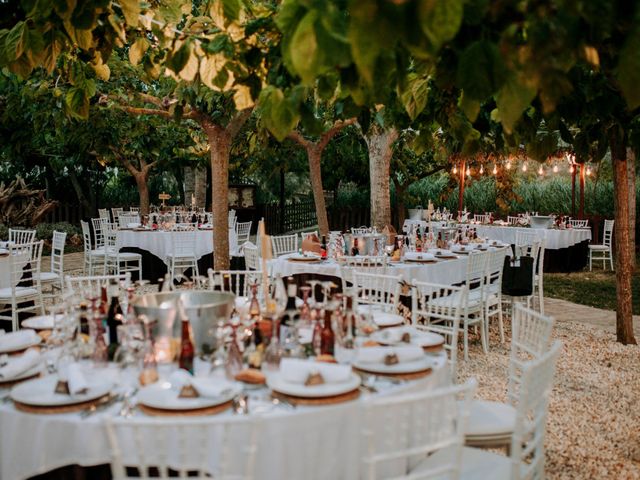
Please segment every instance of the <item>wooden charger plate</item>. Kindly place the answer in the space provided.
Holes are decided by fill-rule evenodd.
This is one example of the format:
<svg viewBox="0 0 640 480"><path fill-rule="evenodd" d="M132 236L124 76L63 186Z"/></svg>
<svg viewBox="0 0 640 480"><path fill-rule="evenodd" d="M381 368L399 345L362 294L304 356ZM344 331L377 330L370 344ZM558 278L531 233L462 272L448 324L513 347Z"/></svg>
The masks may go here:
<svg viewBox="0 0 640 480"><path fill-rule="evenodd" d="M186 410L161 409L147 406L142 404L138 404L137 407L141 412L151 416L177 416L181 417L188 416L201 416L218 414L230 408L233 404L233 400L229 400L228 402L210 407Z"/></svg>
<svg viewBox="0 0 640 480"><path fill-rule="evenodd" d="M34 406L14 401L14 404L17 410L28 413L43 414L55 414L79 412L87 409L94 405L98 405L108 400L111 394L107 394L94 400L68 405L58 406Z"/></svg>
<svg viewBox="0 0 640 480"><path fill-rule="evenodd" d="M1 381L0 382L0 388L8 388L25 381L33 379L38 377L42 374L38 372L28 377L22 378L17 380Z"/></svg>
<svg viewBox="0 0 640 480"><path fill-rule="evenodd" d="M393 378L401 380L414 380L422 378L427 376L432 373L432 369L428 368L420 371L408 373L387 373L371 372L366 370L362 370L355 367L352 367L355 372L358 373L368 375L375 375L379 377L384 377Z"/></svg>
<svg viewBox="0 0 640 480"><path fill-rule="evenodd" d="M409 263L427 263L425 264L433 263L437 263L438 260L436 259L405 259L404 262Z"/></svg>
<svg viewBox="0 0 640 480"><path fill-rule="evenodd" d="M311 257L313 258L288 258L288 261L294 262L311 263L320 262L321 260L321 258L315 258Z"/></svg>
<svg viewBox="0 0 640 480"><path fill-rule="evenodd" d="M338 395L326 397L316 397L312 398L306 397L300 397L284 394L276 391L272 391L272 395L273 397L282 399L294 405L307 405L311 406L332 405L355 400L359 398L360 392L359 388L352 391Z"/></svg>

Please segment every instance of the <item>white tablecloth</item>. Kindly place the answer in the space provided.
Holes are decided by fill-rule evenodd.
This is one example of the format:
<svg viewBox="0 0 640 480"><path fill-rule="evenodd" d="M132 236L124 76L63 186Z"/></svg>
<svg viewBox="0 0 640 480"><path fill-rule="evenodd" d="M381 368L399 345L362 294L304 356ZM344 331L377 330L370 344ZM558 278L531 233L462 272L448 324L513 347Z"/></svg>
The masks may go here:
<svg viewBox="0 0 640 480"><path fill-rule="evenodd" d="M279 480L289 479L346 480L357 479L361 474L360 460L363 407L372 395L363 393L358 400L337 405L313 407L301 407L291 410L280 407L259 414L251 413L242 419L259 423L255 469L257 478ZM5 480L19 480L67 465L89 466L110 463L110 449L106 433L105 419L118 414L119 404L84 419L77 413L47 415L29 414L18 411L11 403L0 403L0 479ZM375 395L387 395L447 385L450 371L445 366L445 356L440 356L436 367L431 375L419 380L389 387ZM245 429L231 422L229 447L232 455L230 465L243 461L242 438L234 438L234 432L244 437ZM219 415L236 422L241 418L228 411ZM169 417L171 422L194 422L194 418ZM163 417L146 417L160 425L169 420ZM123 448L124 456L136 445L132 442ZM193 442L202 440L187 435L185 440ZM157 429L159 434L166 434L166 430ZM150 458L159 453L149 451ZM144 416L136 411L135 416ZM195 445L193 451L199 450Z"/></svg>
<svg viewBox="0 0 640 480"><path fill-rule="evenodd" d="M11 285L11 276L10 259L10 255L0 256L0 288L9 288Z"/></svg>
<svg viewBox="0 0 640 480"><path fill-rule="evenodd" d="M435 263L388 263L387 275L400 275L405 282L416 281L451 285L465 281L468 258L468 255L460 255L455 259L440 259ZM276 259L269 261L271 270L273 275L280 273L283 277L298 274L317 274L341 277L339 264L331 259L322 262L310 263L294 261L288 261L289 255L285 255ZM510 248L501 248L505 255L510 254Z"/></svg>
<svg viewBox="0 0 640 480"><path fill-rule="evenodd" d="M159 231L148 231L120 230L117 235L119 244L123 247L132 247L141 249L149 252L159 258L166 263L168 255L172 253L172 236L173 232ZM213 252L213 232L210 230L198 230L196 233L196 244L195 253L197 258ZM231 254L235 253L238 247L237 236L235 230L229 230L229 249Z"/></svg>
<svg viewBox="0 0 640 480"><path fill-rule="evenodd" d="M545 248L554 250L557 249L567 248L582 242L592 240L591 229L580 229L576 228L563 230L555 229L535 229L527 227L494 226L488 225L470 225L475 227L479 236L501 241L510 244L515 244L516 236L518 231L531 232L536 232L540 240L545 239Z"/></svg>

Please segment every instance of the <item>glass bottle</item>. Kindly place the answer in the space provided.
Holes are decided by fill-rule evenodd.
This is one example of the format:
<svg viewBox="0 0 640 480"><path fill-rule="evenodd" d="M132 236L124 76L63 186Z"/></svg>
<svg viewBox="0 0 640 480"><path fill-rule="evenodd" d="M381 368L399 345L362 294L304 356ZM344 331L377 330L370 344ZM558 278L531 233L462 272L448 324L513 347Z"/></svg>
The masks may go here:
<svg viewBox="0 0 640 480"><path fill-rule="evenodd" d="M272 325L273 329L272 332L271 339L267 348L265 351L264 358L265 369L272 371L278 370L282 354L278 334L279 324L278 320L274 318L272 321Z"/></svg>
<svg viewBox="0 0 640 480"><path fill-rule="evenodd" d="M325 309L324 316L324 325L321 331L321 343L320 348L321 354L334 355L334 348L335 338L331 323L332 319L332 311L328 309Z"/></svg>
<svg viewBox="0 0 640 480"><path fill-rule="evenodd" d="M96 309L94 312L92 325L94 329L93 335L94 341L94 348L92 358L95 367L106 367L108 360L108 350L105 338L105 330L103 324L103 317Z"/></svg>
<svg viewBox="0 0 640 480"><path fill-rule="evenodd" d="M243 369L242 353L241 353L238 345L237 332L237 325L232 325L231 339L228 347L227 356L225 363L225 371L227 379L234 380L236 375Z"/></svg>
<svg viewBox="0 0 640 480"><path fill-rule="evenodd" d="M181 343L181 347L179 361L179 368L189 371L192 375L194 372L194 356L195 352L191 335L190 325L188 320L182 320Z"/></svg>

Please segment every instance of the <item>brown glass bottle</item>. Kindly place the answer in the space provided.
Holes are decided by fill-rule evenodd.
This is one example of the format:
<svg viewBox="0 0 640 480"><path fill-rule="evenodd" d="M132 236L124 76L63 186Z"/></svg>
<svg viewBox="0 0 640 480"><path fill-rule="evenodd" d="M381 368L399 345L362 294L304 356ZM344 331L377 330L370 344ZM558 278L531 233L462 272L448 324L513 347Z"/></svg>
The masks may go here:
<svg viewBox="0 0 640 480"><path fill-rule="evenodd" d="M182 323L181 344L181 348L179 362L179 367L190 372L192 375L194 372L194 353L195 355L194 346L191 337L190 325L188 320L183 320Z"/></svg>
<svg viewBox="0 0 640 480"><path fill-rule="evenodd" d="M324 326L321 331L321 347L320 345L321 354L334 355L334 346L335 338L331 323L332 311L328 310L325 310Z"/></svg>

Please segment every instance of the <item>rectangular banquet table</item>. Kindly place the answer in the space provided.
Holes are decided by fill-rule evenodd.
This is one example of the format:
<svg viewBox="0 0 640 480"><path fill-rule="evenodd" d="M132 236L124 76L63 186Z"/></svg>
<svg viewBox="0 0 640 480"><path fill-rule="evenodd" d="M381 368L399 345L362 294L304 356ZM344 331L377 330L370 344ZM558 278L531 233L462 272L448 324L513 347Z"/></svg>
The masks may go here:
<svg viewBox="0 0 640 480"><path fill-rule="evenodd" d="M476 230L479 236L494 240L498 240L508 244L515 244L516 238L518 232L535 232L540 240L545 240L545 248L548 250L557 250L567 248L586 241L590 241L592 237L590 228L576 228L560 230L561 229L545 229L524 227L486 225L475 225L471 224Z"/></svg>
<svg viewBox="0 0 640 480"><path fill-rule="evenodd" d="M266 412L235 415L230 411L217 414L228 419L230 459L230 465L243 464L243 445L247 422L256 422L257 448L254 468L258 478L266 480L301 479L316 480L351 480L361 477L360 459L363 448L361 438L366 404L375 395L390 395L444 386L449 383L450 375L445 353L441 353L436 359L434 371L425 378L379 388L376 394L362 393L359 399L339 404L320 406L299 406L294 410L280 406ZM111 456L105 422L116 415L122 405L118 404L84 419L77 413L51 414L32 414L18 411L11 402L0 404L0 479L5 480L22 480L69 465L92 466L108 464ZM199 417L147 417L150 426L157 425L157 435L168 435L171 431L161 427L168 422L194 422ZM141 446L132 440L121 448L125 461L128 453L144 447L150 464L159 452L152 450L155 444L151 441ZM112 375L115 381L119 374L111 369L93 372L102 376ZM215 463L220 452L214 450L208 460ZM187 435L183 440L189 442L201 441L201 438L192 438ZM137 411L133 414L137 417L146 416ZM214 437L220 432L211 431L210 435ZM199 451L195 445L192 451Z"/></svg>

